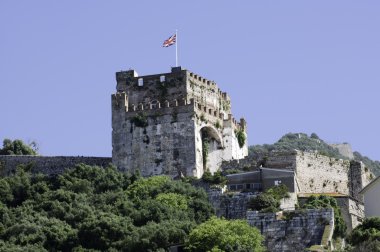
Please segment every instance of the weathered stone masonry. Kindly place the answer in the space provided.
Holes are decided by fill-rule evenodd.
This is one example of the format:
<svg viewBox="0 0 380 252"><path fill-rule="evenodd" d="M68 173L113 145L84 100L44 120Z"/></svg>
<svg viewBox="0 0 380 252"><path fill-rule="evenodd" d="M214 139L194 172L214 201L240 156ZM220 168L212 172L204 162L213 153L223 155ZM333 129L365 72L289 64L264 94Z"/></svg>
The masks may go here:
<svg viewBox="0 0 380 252"><path fill-rule="evenodd" d="M26 156L10 155L0 155L0 176L7 176L13 173L18 165L25 165L32 164L31 173L42 173L48 175L60 174L64 172L65 169L72 168L76 165L82 163L89 165L93 165L105 167L112 164L112 159L108 157L85 157L79 156L75 157L71 156L54 156L50 157L46 156L32 156L24 155Z"/></svg>
<svg viewBox="0 0 380 252"><path fill-rule="evenodd" d="M332 238L334 227L334 214L333 209L311 209L307 210L303 210L290 212L286 213L290 216L280 218L274 213L260 213L253 211L247 211L247 220L250 225L258 228L265 237L265 244L269 251L273 252L296 251L303 251L313 245L321 245L326 246Z"/></svg>
<svg viewBox="0 0 380 252"><path fill-rule="evenodd" d="M238 136L243 135L246 139L246 122L242 118L239 123L231 116L231 104L230 99L226 93L221 92L215 83L189 71L176 67L169 73L145 76L139 77L134 70L120 72L116 73L117 87L117 92L112 95L112 152L113 162L120 170L132 172L139 170L143 176L166 174L174 177L179 176L190 176L201 177L205 170L216 172L223 160L241 159L248 155L247 140L239 143Z"/></svg>

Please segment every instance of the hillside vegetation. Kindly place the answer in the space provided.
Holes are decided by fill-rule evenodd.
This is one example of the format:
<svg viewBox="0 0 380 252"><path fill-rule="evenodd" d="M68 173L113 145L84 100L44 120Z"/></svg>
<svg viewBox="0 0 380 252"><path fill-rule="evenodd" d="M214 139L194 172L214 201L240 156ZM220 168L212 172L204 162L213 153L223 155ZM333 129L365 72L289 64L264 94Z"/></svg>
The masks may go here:
<svg viewBox="0 0 380 252"><path fill-rule="evenodd" d="M257 229L249 226L246 222L236 222L212 218L214 211L208 200L206 192L184 181L174 181L165 176L157 176L146 178L117 171L113 166L105 168L80 164L56 177L41 175L33 175L29 172L31 166L18 167L14 175L0 178L0 251L92 251L166 251L172 245L186 243L187 251L198 251L202 247L212 248L216 251L263 251L262 237ZM226 228L222 231L211 228L215 223ZM205 241L204 235L198 236L200 232L214 238ZM249 236L242 236L246 231Z"/></svg>
<svg viewBox="0 0 380 252"><path fill-rule="evenodd" d="M27 171L28 167L19 168L16 174L12 176L0 178L0 251L88 251L138 251L154 251L166 249L172 244L184 243L187 236L193 228L209 219L213 214L213 209L209 203L205 192L181 181L172 181L169 177L159 176L148 178L141 178L137 176L129 176L118 171L114 167L103 168L84 165L78 165L75 169L67 170L64 174L57 177L50 177L43 175L33 176Z"/></svg>
<svg viewBox="0 0 380 252"><path fill-rule="evenodd" d="M342 159L349 159L341 155L337 149L333 147L328 144L323 140L319 138L317 134L313 133L309 136L303 133L288 133L280 138L277 142L273 144L255 145L249 147L249 155L253 157L258 160L268 155L273 151L288 151L296 149L303 151L317 151L319 154L335 158ZM380 176L380 161L374 161L365 156L363 156L358 152L354 152L354 159L358 161L362 161L376 176Z"/></svg>
<svg viewBox="0 0 380 252"><path fill-rule="evenodd" d="M0 155L38 155L38 147L37 143L33 141L29 145L24 143L22 140L16 139L12 141L13 140L8 139L4 139L3 142L3 148L0 148Z"/></svg>

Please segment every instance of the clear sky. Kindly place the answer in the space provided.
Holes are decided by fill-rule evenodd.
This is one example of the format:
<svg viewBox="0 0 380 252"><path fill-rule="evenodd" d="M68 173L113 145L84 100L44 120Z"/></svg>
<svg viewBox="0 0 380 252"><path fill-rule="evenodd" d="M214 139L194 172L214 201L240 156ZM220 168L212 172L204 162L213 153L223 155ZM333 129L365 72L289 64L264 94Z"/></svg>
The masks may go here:
<svg viewBox="0 0 380 252"><path fill-rule="evenodd" d="M320 137L332 143L349 142L354 149L371 158L380 160L379 114L380 72L380 1L337 0L239 1L210 0L206 1L125 1L75 0L68 1L36 0L32 1L0 0L0 139L6 138L38 141L42 155L74 155L111 156L111 112L110 97L116 88L115 72L132 68L141 75L168 72L175 63L175 47L162 48L162 42L179 29L179 57L180 65L217 83L222 90L228 92L232 100L232 108L236 118L244 116L248 122L249 144L274 143L285 133L294 132L317 133Z"/></svg>

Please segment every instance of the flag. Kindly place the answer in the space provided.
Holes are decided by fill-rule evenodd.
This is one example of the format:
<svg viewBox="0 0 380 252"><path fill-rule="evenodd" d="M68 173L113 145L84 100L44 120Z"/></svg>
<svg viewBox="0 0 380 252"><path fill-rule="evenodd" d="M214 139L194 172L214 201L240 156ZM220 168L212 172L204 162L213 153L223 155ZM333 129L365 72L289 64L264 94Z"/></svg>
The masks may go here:
<svg viewBox="0 0 380 252"><path fill-rule="evenodd" d="M166 40L165 41L164 40L163 47L168 47L176 43L176 34L173 35Z"/></svg>

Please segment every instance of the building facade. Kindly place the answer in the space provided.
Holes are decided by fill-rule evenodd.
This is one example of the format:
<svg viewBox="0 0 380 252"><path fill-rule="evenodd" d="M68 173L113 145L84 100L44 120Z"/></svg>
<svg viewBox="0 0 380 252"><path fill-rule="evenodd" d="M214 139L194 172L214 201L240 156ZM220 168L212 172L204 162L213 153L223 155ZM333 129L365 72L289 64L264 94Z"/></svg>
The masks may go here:
<svg viewBox="0 0 380 252"><path fill-rule="evenodd" d="M380 176L379 176L361 190L360 194L362 195L364 199L365 213L365 217L380 217L380 203L379 199L380 191Z"/></svg>

